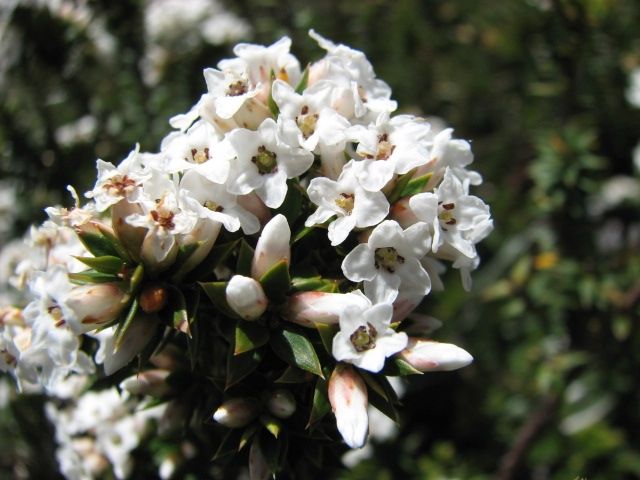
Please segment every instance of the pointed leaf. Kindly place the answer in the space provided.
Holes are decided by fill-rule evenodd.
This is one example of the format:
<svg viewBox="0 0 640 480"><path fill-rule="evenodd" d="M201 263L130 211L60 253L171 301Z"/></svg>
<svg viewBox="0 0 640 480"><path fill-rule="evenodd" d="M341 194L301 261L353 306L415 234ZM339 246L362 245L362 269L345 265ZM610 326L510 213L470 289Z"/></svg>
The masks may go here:
<svg viewBox="0 0 640 480"><path fill-rule="evenodd" d="M292 245L303 239L313 232L315 227L304 227L304 228L294 235L292 241Z"/></svg>
<svg viewBox="0 0 640 480"><path fill-rule="evenodd" d="M289 290L291 285L289 273L289 265L287 261L283 260L275 264L275 265L271 268L260 278L260 282L269 300L277 303L281 303L286 299L286 295Z"/></svg>
<svg viewBox="0 0 640 480"><path fill-rule="evenodd" d="M199 284L213 304L220 312L229 317L234 318L238 317L228 304L226 297L226 292L227 282L199 282Z"/></svg>
<svg viewBox="0 0 640 480"><path fill-rule="evenodd" d="M237 246L239 242L238 240L234 240L213 247L207 256L190 272L188 272L185 278L187 283L204 278L212 273L214 269L224 262L230 254Z"/></svg>
<svg viewBox="0 0 640 480"><path fill-rule="evenodd" d="M238 321L235 330L235 344L234 355L238 355L255 349L267 343L269 339L269 330L265 327L254 322Z"/></svg>
<svg viewBox="0 0 640 480"><path fill-rule="evenodd" d="M369 404L374 406L376 408L382 413L397 423L399 420L399 416L398 412L393 403L388 400L382 395L380 395L375 389L368 387L368 398Z"/></svg>
<svg viewBox="0 0 640 480"><path fill-rule="evenodd" d="M279 114L279 110L278 106L273 98L272 91L273 93L273 84L276 78L274 71L271 68L270 75L270 81L271 85L270 87L268 101L268 106L270 111L275 118L277 118Z"/></svg>
<svg viewBox="0 0 640 480"><path fill-rule="evenodd" d="M308 372L292 366L288 366L282 374L274 383L283 383L288 384L303 383L307 383L314 377Z"/></svg>
<svg viewBox="0 0 640 480"><path fill-rule="evenodd" d="M310 65L308 64L303 72L300 80L298 84L295 88L295 92L299 94L303 94L301 93L306 89L308 85L309 75Z"/></svg>
<svg viewBox="0 0 640 480"><path fill-rule="evenodd" d="M236 269L236 274L251 277L251 267L254 254L254 250L246 241L245 239L240 240L240 245L237 262Z"/></svg>
<svg viewBox="0 0 640 480"><path fill-rule="evenodd" d="M247 427L242 433L239 443L238 447L238 451L240 451L246 446L249 441L256 433L260 428L259 424L253 423Z"/></svg>
<svg viewBox="0 0 640 480"><path fill-rule="evenodd" d="M257 349L238 355L233 355L233 352L230 348L227 360L227 366L225 390L236 384L254 371L260 363L264 355L262 350Z"/></svg>
<svg viewBox="0 0 640 480"><path fill-rule="evenodd" d="M261 423L263 424L267 431L273 435L276 440L279 436L282 429L282 424L279 420L272 416L267 414L263 414L260 418Z"/></svg>
<svg viewBox="0 0 640 480"><path fill-rule="evenodd" d="M129 254L125 247L121 244L119 240L109 228L103 224L97 223L96 225L98 229L102 235L109 243L115 251L117 256L121 258L127 263L131 263L132 259Z"/></svg>
<svg viewBox="0 0 640 480"><path fill-rule="evenodd" d="M108 239L108 238L99 233L79 232L78 236L83 244L95 257L108 256L112 256L119 257L118 251Z"/></svg>
<svg viewBox="0 0 640 480"><path fill-rule="evenodd" d="M307 426L307 429L322 419L325 415L331 411L331 407L328 396L328 390L327 381L321 378L318 378L315 385L311 410Z"/></svg>
<svg viewBox="0 0 640 480"><path fill-rule="evenodd" d="M189 318L187 308L187 303L181 290L177 288L171 288L172 306L172 324L175 329L183 332L190 336L189 325Z"/></svg>
<svg viewBox="0 0 640 480"><path fill-rule="evenodd" d="M225 457L229 455L236 454L241 437L241 432L237 429L230 429L229 431L220 444L213 457L212 460L217 460L221 458Z"/></svg>
<svg viewBox="0 0 640 480"><path fill-rule="evenodd" d="M121 279L115 275L98 272L89 270L83 272L71 273L67 274L69 278L73 283L80 284L105 283L121 281Z"/></svg>
<svg viewBox="0 0 640 480"><path fill-rule="evenodd" d="M324 378L318 357L312 344L304 335L288 329L284 329L271 335L270 344L274 352L284 361L290 365L295 366L302 369Z"/></svg>
<svg viewBox="0 0 640 480"><path fill-rule="evenodd" d="M400 197L411 196L421 193L426 185L432 177L432 173L428 173L411 179L405 186L400 194Z"/></svg>
<svg viewBox="0 0 640 480"><path fill-rule="evenodd" d="M295 180L288 180L287 183L288 189L284 200L280 207L278 207L274 212L284 215L289 225L293 225L300 215L302 207L302 194L299 186Z"/></svg>
<svg viewBox="0 0 640 480"><path fill-rule="evenodd" d="M323 345L328 353L331 355L332 353L332 348L333 338L338 330L338 326L319 323L315 323L315 327L320 335Z"/></svg>
<svg viewBox="0 0 640 480"><path fill-rule="evenodd" d="M405 174L400 176L396 181L395 185L391 193L388 197L389 204L395 203L400 197L401 199L401 194L415 173L416 169L412 169L412 170Z"/></svg>
<svg viewBox="0 0 640 480"><path fill-rule="evenodd" d="M137 313L138 309L138 299L134 298L127 315L124 319L118 326L115 333L114 352L118 350L124 338L126 333L131 326Z"/></svg>
<svg viewBox="0 0 640 480"><path fill-rule="evenodd" d="M422 375L423 373L415 368L407 362L401 358L396 356L391 359L391 361L387 361L383 370L383 373L387 376L397 376L418 375Z"/></svg>
<svg viewBox="0 0 640 480"><path fill-rule="evenodd" d="M131 293L136 292L140 284L144 278L144 268L142 264L138 264L130 278L129 285L129 292Z"/></svg>
<svg viewBox="0 0 640 480"><path fill-rule="evenodd" d="M120 273L124 265L124 263L121 258L113 256L107 255L106 256L96 257L81 257L75 256L76 259L98 272L109 274L116 274Z"/></svg>

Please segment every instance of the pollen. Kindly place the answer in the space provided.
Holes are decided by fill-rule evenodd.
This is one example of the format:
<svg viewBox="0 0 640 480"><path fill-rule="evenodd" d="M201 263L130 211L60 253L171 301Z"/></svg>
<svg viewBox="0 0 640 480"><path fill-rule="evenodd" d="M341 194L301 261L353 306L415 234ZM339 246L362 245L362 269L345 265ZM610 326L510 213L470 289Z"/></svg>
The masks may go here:
<svg viewBox="0 0 640 480"><path fill-rule="evenodd" d="M269 150L264 146L259 146L257 154L250 159L256 166L260 175L275 173L277 170L277 154Z"/></svg>
<svg viewBox="0 0 640 480"><path fill-rule="evenodd" d="M191 156L194 163L200 164L204 163L209 160L210 160L209 147L202 149L191 148Z"/></svg>
<svg viewBox="0 0 640 480"><path fill-rule="evenodd" d="M357 328L350 336L350 340L356 351L361 352L375 348L376 344L375 342L377 335L377 331L370 322L366 326L362 325Z"/></svg>
<svg viewBox="0 0 640 480"><path fill-rule="evenodd" d="M229 96L237 96L244 95L248 90L248 86L246 82L242 80L238 80L228 85L227 94Z"/></svg>
<svg viewBox="0 0 640 480"><path fill-rule="evenodd" d="M384 247L375 249L374 258L374 264L376 269L382 268L391 273L395 273L397 266L403 264L405 261L404 257L398 254L397 250L392 247Z"/></svg>
<svg viewBox="0 0 640 480"><path fill-rule="evenodd" d="M335 199L335 203L337 206L345 211L346 215L351 215L352 211L353 211L354 207L355 198L353 194L341 193L339 197Z"/></svg>

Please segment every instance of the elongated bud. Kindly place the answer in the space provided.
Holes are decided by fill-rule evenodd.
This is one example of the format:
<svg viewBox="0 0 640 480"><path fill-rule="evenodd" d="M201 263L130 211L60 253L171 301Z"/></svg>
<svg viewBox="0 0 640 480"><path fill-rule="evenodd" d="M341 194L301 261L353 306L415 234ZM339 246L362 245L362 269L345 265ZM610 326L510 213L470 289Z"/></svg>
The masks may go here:
<svg viewBox="0 0 640 480"><path fill-rule="evenodd" d="M124 380L120 383L120 388L125 390L134 395L149 395L155 397L160 397L169 393L170 389L169 383L167 385L166 379L171 372L167 370L159 369L154 369L145 371Z"/></svg>
<svg viewBox="0 0 640 480"><path fill-rule="evenodd" d="M228 283L226 289L226 299L230 307L241 317L246 320L254 320L260 317L265 311L268 305L268 300L260 283L252 278L239 275L234 275Z"/></svg>
<svg viewBox="0 0 640 480"><path fill-rule="evenodd" d="M289 418L296 411L296 403L295 398L290 391L283 389L279 389L270 394L267 401L267 407L270 412L277 417L284 419Z"/></svg>
<svg viewBox="0 0 640 480"><path fill-rule="evenodd" d="M252 264L252 278L258 280L272 267L277 263L284 260L289 263L291 254L289 245L291 234L290 228L286 219L282 214L278 214L266 224L257 243Z"/></svg>
<svg viewBox="0 0 640 480"><path fill-rule="evenodd" d="M219 423L229 428L240 428L245 426L255 419L258 414L258 406L255 400L247 398L233 398L224 402L213 414L213 419Z"/></svg>
<svg viewBox="0 0 640 480"><path fill-rule="evenodd" d="M251 446L249 454L249 474L250 480L267 480L271 475L271 471L257 440L254 440Z"/></svg>
<svg viewBox="0 0 640 480"><path fill-rule="evenodd" d="M458 369L467 366L473 361L473 357L463 349L455 345L446 343L441 343L429 340L414 338L410 338L407 348L398 354L415 368L423 372L434 371L448 371Z"/></svg>
<svg viewBox="0 0 640 480"><path fill-rule="evenodd" d="M368 396L366 386L363 380L352 367L342 364L338 364L330 377L328 388L328 394L331 405L336 418L337 427L345 442L352 448L361 448L365 443L368 432Z"/></svg>
<svg viewBox="0 0 640 480"><path fill-rule="evenodd" d="M340 312L348 305L359 305L366 309L371 303L362 295L354 293L340 294L342 293L329 293L313 291L308 292L302 292L291 295L289 301L289 310L287 318L290 321L309 328L315 328L315 324L338 324Z"/></svg>
<svg viewBox="0 0 640 480"><path fill-rule="evenodd" d="M155 313L160 311L166 304L168 300L168 291L161 283L153 282L145 285L142 289L138 299L140 307L145 313Z"/></svg>
<svg viewBox="0 0 640 480"><path fill-rule="evenodd" d="M140 251L147 229L142 227L136 227L124 221L129 215L138 214L142 214L142 210L138 203L132 203L125 199L123 199L111 207L112 226L117 237L130 254L136 259L140 259Z"/></svg>
<svg viewBox="0 0 640 480"><path fill-rule="evenodd" d="M245 101L243 106L234 114L232 118L238 125L242 125L251 130L257 130L264 119L269 118L271 114L267 106L262 102L254 98L250 98Z"/></svg>
<svg viewBox="0 0 640 480"><path fill-rule="evenodd" d="M409 202L410 197L405 197L400 199L391 206L390 213L390 217L398 222L403 229L405 229L414 224L418 221L418 220L413 211L410 207Z"/></svg>
<svg viewBox="0 0 640 480"><path fill-rule="evenodd" d="M83 285L73 288L69 293L65 301L65 305L72 311L73 315L69 318L65 317L74 333L79 334L93 330L100 326L115 320L122 311L124 307L125 292L117 283L102 283L98 284Z"/></svg>
<svg viewBox="0 0 640 480"><path fill-rule="evenodd" d="M271 214L269 209L255 192L251 192L251 193L237 197L237 201L239 205L253 214L257 217L261 225L266 225L271 218Z"/></svg>
<svg viewBox="0 0 640 480"><path fill-rule="evenodd" d="M165 251L160 250L158 245L164 242L170 242L169 238L160 239L157 234L151 234L147 233L142 244L140 256L147 270L154 273L157 273L167 269L175 262L179 249L178 243L174 241L172 245ZM162 251L162 254L157 254Z"/></svg>

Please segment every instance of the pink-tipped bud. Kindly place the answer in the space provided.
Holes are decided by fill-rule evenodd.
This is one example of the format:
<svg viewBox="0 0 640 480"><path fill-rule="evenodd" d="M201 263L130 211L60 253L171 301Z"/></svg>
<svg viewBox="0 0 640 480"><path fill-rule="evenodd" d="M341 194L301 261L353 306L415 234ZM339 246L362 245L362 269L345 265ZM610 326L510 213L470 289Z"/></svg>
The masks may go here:
<svg viewBox="0 0 640 480"><path fill-rule="evenodd" d="M149 395L155 397L160 397L170 392L170 387L166 380L171 371L160 369L154 369L145 371L130 377L124 380L120 383L120 387L125 390L134 395Z"/></svg>
<svg viewBox="0 0 640 480"><path fill-rule="evenodd" d="M251 276L255 279L258 280L270 269L278 263L284 260L289 263L291 254L289 245L291 234L290 228L286 219L282 214L278 214L266 224L257 243L253 259Z"/></svg>
<svg viewBox="0 0 640 480"><path fill-rule="evenodd" d="M289 418L296 410L296 403L295 398L290 391L283 389L279 389L270 394L267 401L267 408L276 417L284 419Z"/></svg>
<svg viewBox="0 0 640 480"><path fill-rule="evenodd" d="M287 318L290 321L309 328L315 328L315 324L338 324L340 312L348 305L360 305L365 309L369 304L368 300L362 295L355 293L349 293L345 294L337 293L329 293L314 291L302 292L291 295L289 301L289 310Z"/></svg>
<svg viewBox="0 0 640 480"><path fill-rule="evenodd" d="M467 366L473 361L473 357L465 350L453 344L435 342L430 340L414 338L410 338L407 348L399 353L400 357L406 361L412 366L418 370L423 372L434 371L448 371L458 369Z"/></svg>
<svg viewBox="0 0 640 480"><path fill-rule="evenodd" d="M230 307L242 318L246 320L254 320L260 317L265 311L268 305L268 300L260 283L252 278L239 275L234 275L228 283L226 289L226 299Z"/></svg>
<svg viewBox="0 0 640 480"><path fill-rule="evenodd" d="M328 394L331 405L336 418L337 427L345 442L352 448L361 448L365 443L368 432L368 396L366 386L363 380L350 365L338 364L334 370L329 381Z"/></svg>
<svg viewBox="0 0 640 480"><path fill-rule="evenodd" d="M103 283L99 284L92 284L79 286L72 289L69 293L64 304L73 312L72 318L65 317L71 328L76 334L81 334L95 329L100 326L115 320L122 311L126 303L124 301L126 293L117 283Z"/></svg>
<svg viewBox="0 0 640 480"><path fill-rule="evenodd" d="M233 398L226 401L214 412L213 419L219 423L229 428L240 428L247 425L256 418L259 412L258 406L255 400L247 398Z"/></svg>

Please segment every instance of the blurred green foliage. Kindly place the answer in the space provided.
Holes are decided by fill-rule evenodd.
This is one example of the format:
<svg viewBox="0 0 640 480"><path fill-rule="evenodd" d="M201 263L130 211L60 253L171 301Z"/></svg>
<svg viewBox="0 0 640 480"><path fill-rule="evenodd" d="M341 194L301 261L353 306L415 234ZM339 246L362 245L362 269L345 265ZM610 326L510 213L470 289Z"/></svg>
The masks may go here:
<svg viewBox="0 0 640 480"><path fill-rule="evenodd" d="M305 2L297 0L227 0L226 7L248 21L253 30L252 42L268 44L285 34L294 38L294 53L304 60L318 59L322 52L305 33L311 27L327 37L365 51L379 76L390 84L402 111L440 117L455 128L457 137L470 139L485 183L474 192L492 206L496 229L481 247L482 262L471 295L463 291L455 271L447 274L447 291L430 295L427 310L445 323L433 338L462 345L475 356L475 364L459 372L431 374L412 379L405 395L400 435L390 442L376 444L373 458L334 475L345 480L428 479L603 479L640 478L640 201L608 202L606 192L622 188L611 182L619 175L634 176L630 153L640 138L640 111L625 100L629 72L640 65L640 3L633 0L517 0L485 2L470 0L386 0ZM171 41L156 85L142 82L141 62L145 52L141 2L93 0L91 24L99 19L114 43L112 56L102 53L89 26L53 14L49 9L23 5L13 9L3 42L12 41L0 75L0 173L20 188L15 233L43 217L41 207L66 200L64 186L71 183L83 191L92 184L96 156L117 163L139 141L143 149L154 150L168 130L167 118L191 107L205 87L200 71L228 55L231 48ZM33 441L29 423L6 418L1 429L0 468L9 476L17 457L26 471L36 474L28 459L50 450ZM86 139L64 146L55 136L58 128L85 115L95 116L96 128Z"/></svg>

